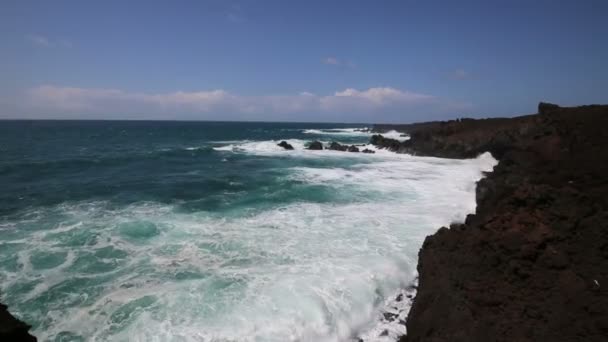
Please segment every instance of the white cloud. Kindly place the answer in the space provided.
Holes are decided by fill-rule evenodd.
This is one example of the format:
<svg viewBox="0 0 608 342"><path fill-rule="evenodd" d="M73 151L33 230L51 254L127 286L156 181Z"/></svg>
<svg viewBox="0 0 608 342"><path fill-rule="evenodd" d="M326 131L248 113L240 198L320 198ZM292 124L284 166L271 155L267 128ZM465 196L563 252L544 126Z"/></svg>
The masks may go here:
<svg viewBox="0 0 608 342"><path fill-rule="evenodd" d="M339 59L335 57L327 57L322 60L323 65L324 64L351 68L356 68L356 64L354 62L350 61L344 61Z"/></svg>
<svg viewBox="0 0 608 342"><path fill-rule="evenodd" d="M388 87L378 87L361 90L350 88L327 95L319 95L308 92L301 92L297 94L277 95L247 96L235 94L220 89L216 90L187 92L181 91L155 94L108 89L67 87L45 85L28 90L20 106L34 116L88 118L168 119L197 119L311 121L353 121L366 122L379 121L383 115L391 115L390 119L381 121L406 121L403 115L431 113L446 109L449 103L430 95Z"/></svg>
<svg viewBox="0 0 608 342"><path fill-rule="evenodd" d="M328 57L323 60L324 65L325 64L332 65L339 65L341 64L337 58L333 57Z"/></svg>
<svg viewBox="0 0 608 342"><path fill-rule="evenodd" d="M44 47L48 47L50 46L50 42L49 41L46 37L38 35L27 35L26 38L29 42L37 46Z"/></svg>
<svg viewBox="0 0 608 342"><path fill-rule="evenodd" d="M55 39L53 40L47 37L41 35L33 34L25 35L25 39L34 46L47 48L58 47L62 47L71 48L73 43L65 39Z"/></svg>
<svg viewBox="0 0 608 342"><path fill-rule="evenodd" d="M471 74L465 70L461 68L458 68L448 73L448 77L451 79L456 80L463 80L471 78Z"/></svg>
<svg viewBox="0 0 608 342"><path fill-rule="evenodd" d="M360 91L356 89L350 88L336 92L330 96L325 96L320 98L320 102L322 110L331 111L361 110L368 111L381 109L398 108L406 109L415 105L428 104L434 100L434 97L429 95L400 90L388 87L378 87Z"/></svg>

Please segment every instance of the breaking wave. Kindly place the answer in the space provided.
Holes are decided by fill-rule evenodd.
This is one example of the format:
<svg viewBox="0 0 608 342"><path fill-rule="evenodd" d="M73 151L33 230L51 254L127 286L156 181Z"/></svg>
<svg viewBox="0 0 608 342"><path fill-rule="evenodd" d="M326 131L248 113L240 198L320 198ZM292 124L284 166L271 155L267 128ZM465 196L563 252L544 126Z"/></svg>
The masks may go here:
<svg viewBox="0 0 608 342"><path fill-rule="evenodd" d="M409 309L412 286L416 281L417 254L425 237L441 226L462 220L475 209L475 182L497 163L488 153L471 160L454 160L397 154L365 144L371 133L348 128L303 132L303 126L202 123L191 131L193 123L153 126L162 138L148 138L150 126L127 126L124 141L108 133L108 139L80 140L82 127L74 135L76 140L60 141L54 151L48 142L28 161L0 163L0 180L7 190L0 198L8 209L0 218L0 293L16 315L33 325L33 332L40 340L135 341L354 341L394 341L406 331L403 322ZM375 154L306 150L307 143L320 139L326 145L335 140L374 150ZM289 151L277 146L282 137L295 148ZM247 134L249 128L262 130ZM211 137L203 140L201 131Z"/></svg>

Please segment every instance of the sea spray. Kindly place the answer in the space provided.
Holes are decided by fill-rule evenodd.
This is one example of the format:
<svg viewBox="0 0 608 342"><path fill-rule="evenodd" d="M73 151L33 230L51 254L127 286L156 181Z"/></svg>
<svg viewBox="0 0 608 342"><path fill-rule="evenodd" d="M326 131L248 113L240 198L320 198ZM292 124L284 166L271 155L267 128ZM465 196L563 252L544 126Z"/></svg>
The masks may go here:
<svg viewBox="0 0 608 342"><path fill-rule="evenodd" d="M137 143L125 148L125 139L108 134L102 143L69 135L63 149L48 142L48 149L64 153L45 156L41 149L31 154L47 163L76 158L88 160L76 150L84 145L96 150L97 167L67 164L35 175L41 185L24 179L23 204L5 213L0 224L0 278L3 297L19 315L35 327L33 332L42 340L62 338L73 340L228 341L345 341L359 337L369 340L394 340L403 327L398 320L387 321L386 312L402 317L408 312L407 300L397 304L394 299L415 281L418 250L424 238L438 227L461 219L475 210L475 182L496 163L488 153L471 160L452 160L399 155L379 149L374 155L333 151L306 151L306 143L315 140L366 144L367 136L314 134L305 130L343 129L254 124L218 127L203 124L162 128L163 123L125 128L127 135ZM2 182L19 178L19 164L3 162ZM286 152L275 144L284 139L296 148ZM165 132L163 139L146 138L149 132ZM114 158L122 150L121 159Z"/></svg>

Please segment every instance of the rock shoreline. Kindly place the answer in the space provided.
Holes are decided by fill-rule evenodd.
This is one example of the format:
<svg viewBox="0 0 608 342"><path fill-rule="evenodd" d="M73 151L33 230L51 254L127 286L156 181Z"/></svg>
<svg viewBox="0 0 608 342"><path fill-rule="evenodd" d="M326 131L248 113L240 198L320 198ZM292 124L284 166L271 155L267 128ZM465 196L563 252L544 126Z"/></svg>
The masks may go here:
<svg viewBox="0 0 608 342"><path fill-rule="evenodd" d="M375 130L396 130L409 133L411 139L401 142L376 135L371 138L373 144L396 152L450 158L471 158L489 150L500 162L491 173L477 183L477 204L476 214L467 216L465 223L443 227L426 239L419 253L417 293L406 321L407 335L400 339L406 342L431 341L608 341L608 106L589 106L566 108L541 103L537 114L518 117L476 120L466 119L395 126L377 126ZM5 306L0 304L0 341L37 341L29 332L29 326L11 315ZM385 312L384 317L388 322L400 318L394 312Z"/></svg>
<svg viewBox="0 0 608 342"><path fill-rule="evenodd" d="M451 158L471 158L488 150L500 161L495 170L477 183L477 213L468 216L464 224L452 224L449 229L444 227L426 239L419 253L419 288L406 322L407 334L400 341L608 341L608 106L587 106L567 108L541 103L537 114L518 117L476 120L466 119L390 127L410 134L411 139L403 142L374 136L371 143L397 152Z"/></svg>

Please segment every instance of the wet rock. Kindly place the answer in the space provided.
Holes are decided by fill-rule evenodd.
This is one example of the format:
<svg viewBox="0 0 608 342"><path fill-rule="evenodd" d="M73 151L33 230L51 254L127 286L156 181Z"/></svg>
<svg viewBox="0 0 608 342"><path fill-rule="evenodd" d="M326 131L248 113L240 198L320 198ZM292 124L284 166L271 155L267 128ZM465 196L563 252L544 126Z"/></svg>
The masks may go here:
<svg viewBox="0 0 608 342"><path fill-rule="evenodd" d="M321 142L317 141L313 141L308 145L308 149L311 150L322 150L323 148L323 146Z"/></svg>
<svg viewBox="0 0 608 342"><path fill-rule="evenodd" d="M419 287L406 323L408 335L400 341L604 341L608 339L608 292L601 285L608 282L608 232L608 175L608 106L587 106L567 108L541 102L537 114L507 119L455 120L418 126L405 146L415 154L455 158L470 158L489 150L500 163L477 184L477 213L467 216L465 224L455 224L427 237L419 253ZM390 147L397 143L376 136L372 141Z"/></svg>
<svg viewBox="0 0 608 342"><path fill-rule="evenodd" d="M394 152L401 153L406 153L415 154L414 150L411 149L409 140L403 141L399 141L394 139L386 138L381 135L373 135L370 140L370 143L380 148L389 150Z"/></svg>
<svg viewBox="0 0 608 342"><path fill-rule="evenodd" d="M367 149L365 149L361 151L363 153L374 154L375 152L376 151L372 150L365 148Z"/></svg>
<svg viewBox="0 0 608 342"><path fill-rule="evenodd" d="M278 146L282 147L286 150L294 150L294 147L290 144L285 141L281 141L278 145L277 143Z"/></svg>
<svg viewBox="0 0 608 342"><path fill-rule="evenodd" d="M357 146L351 145L352 146L348 147L347 151L350 152L359 152L359 148L355 147Z"/></svg>
<svg viewBox="0 0 608 342"><path fill-rule="evenodd" d="M394 321L397 317L398 319L398 314L388 312L384 312L383 315L384 319L388 321Z"/></svg>
<svg viewBox="0 0 608 342"><path fill-rule="evenodd" d="M340 143L335 142L331 142L331 143L328 149L330 150L341 151L347 151L348 147L349 146L338 144Z"/></svg>

